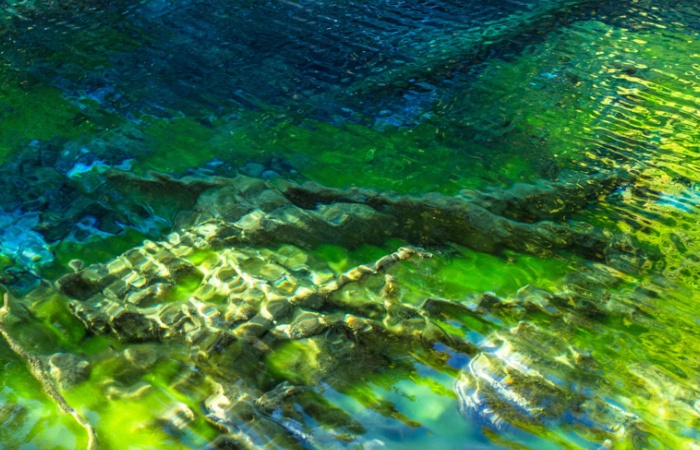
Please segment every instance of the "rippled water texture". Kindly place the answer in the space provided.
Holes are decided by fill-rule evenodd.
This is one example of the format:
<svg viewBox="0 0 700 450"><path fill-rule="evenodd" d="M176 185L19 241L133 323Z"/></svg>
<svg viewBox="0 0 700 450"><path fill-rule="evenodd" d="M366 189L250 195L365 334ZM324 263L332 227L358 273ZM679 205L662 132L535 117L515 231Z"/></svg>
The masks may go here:
<svg viewBox="0 0 700 450"><path fill-rule="evenodd" d="M0 315L0 449L190 449L194 448L445 449L698 449L700 440L700 227L700 6L689 0L447 0L395 1L5 0L0 15L0 281L7 293Z"/></svg>

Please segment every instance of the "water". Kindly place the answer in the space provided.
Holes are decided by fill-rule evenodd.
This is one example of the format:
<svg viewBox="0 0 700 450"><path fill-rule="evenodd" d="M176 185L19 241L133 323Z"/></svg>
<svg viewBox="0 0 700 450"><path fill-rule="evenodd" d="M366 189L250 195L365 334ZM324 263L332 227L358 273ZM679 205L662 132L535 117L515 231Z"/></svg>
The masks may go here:
<svg viewBox="0 0 700 450"><path fill-rule="evenodd" d="M700 8L693 1L488 1L258 2L153 0L110 2L12 0L0 11L0 244L1 282L12 296L2 326L24 356L0 340L0 448L87 448L88 432L47 391L48 382L95 432L101 448L672 448L697 449L700 414L698 299L700 172L697 164L700 78ZM29 369L26 355L37 358L43 383ZM408 244L420 250L395 252Z"/></svg>

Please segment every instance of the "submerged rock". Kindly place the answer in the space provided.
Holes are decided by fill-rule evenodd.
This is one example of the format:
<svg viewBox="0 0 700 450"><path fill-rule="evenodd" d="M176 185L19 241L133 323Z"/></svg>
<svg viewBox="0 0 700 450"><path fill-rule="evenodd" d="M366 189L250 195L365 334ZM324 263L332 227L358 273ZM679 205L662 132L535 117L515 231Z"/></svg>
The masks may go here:
<svg viewBox="0 0 700 450"><path fill-rule="evenodd" d="M91 364L87 361L82 359L76 355L68 353L57 353L48 358L49 372L61 389L67 390L72 388L87 380L90 374Z"/></svg>
<svg viewBox="0 0 700 450"><path fill-rule="evenodd" d="M175 435L181 435L189 425L193 423L195 419L195 415L191 408L182 403L173 406L158 419L158 424L162 427L169 433Z"/></svg>
<svg viewBox="0 0 700 450"><path fill-rule="evenodd" d="M508 189L482 192L476 191L461 191L460 195L495 214L515 221L532 223L543 220L554 220L568 216L597 201L599 197L609 194L620 186L628 183L634 179L630 172L622 170L612 170L596 173L591 175L567 171L560 173L557 181L541 180L534 184L517 183Z"/></svg>
<svg viewBox="0 0 700 450"><path fill-rule="evenodd" d="M417 307L404 302L400 278L392 273L396 264L416 264L432 255L410 246L338 275L306 248L325 242L351 247L395 237L418 243L441 244L455 242L498 254L505 246L538 254L568 249L598 261L619 253L634 254L635 248L616 243L618 238L592 229L536 219L559 214L553 211L526 217L508 206L517 195L537 196L543 204L574 189L577 183L510 190L498 204L493 194L471 199L430 194L421 198L354 189L345 191L279 181L275 184L239 175L236 179L213 179L190 190L199 193L192 213L179 219L188 226L157 242L147 241L108 262L80 268L58 280L55 286L70 298L70 308L92 334L111 333L126 345L124 379L107 387L107 395L126 399L148 393L148 384L132 383L160 359L150 346L153 342L169 342L189 348L194 366L211 381L213 393L204 403L204 416L223 433L211 446L254 448L270 441L286 447L311 446L329 437L318 432L298 410L298 401L317 422L333 407L305 396L307 387L326 384L340 392L349 392L357 379L403 364L409 374L415 362L388 354L391 347L423 353L426 360L443 358L438 347L471 360L455 389L464 414L497 428L503 425L519 427L556 422L569 415L579 418L583 428L604 434L611 432L600 423L613 417L624 428L635 421L582 387L598 375L594 356L552 340L550 332L523 323L508 330L495 325L492 317L524 318L529 314L544 314L563 327L577 326L589 318L622 314L634 320L634 311L607 297L597 297L590 293L621 278L593 263L589 272L567 280L571 289L553 293L526 286L510 299L484 292L470 304L430 297ZM297 362L280 370L287 375L273 384L260 378L264 362L292 343L304 349ZM200 412L177 407L159 422L173 434L182 433ZM562 211L562 217L616 183L596 185L595 176ZM396 412L394 405L367 400L368 407L413 427L417 423ZM454 321L468 323L485 336L478 344L445 326ZM141 190L161 190L176 179L135 180ZM335 425L338 431L331 440L353 439L357 432ZM118 182L128 185L131 178L121 175Z"/></svg>
<svg viewBox="0 0 700 450"><path fill-rule="evenodd" d="M460 412L469 420L475 420L496 431L530 430L535 426L546 427L568 424L573 420L576 429L586 433L594 433L604 437L627 440L641 419L612 403L603 395L591 390L590 386L596 384L595 361L589 354L584 354L548 333L521 321L517 327L497 334L489 339L489 346L470 362L455 385L455 391L458 395Z"/></svg>

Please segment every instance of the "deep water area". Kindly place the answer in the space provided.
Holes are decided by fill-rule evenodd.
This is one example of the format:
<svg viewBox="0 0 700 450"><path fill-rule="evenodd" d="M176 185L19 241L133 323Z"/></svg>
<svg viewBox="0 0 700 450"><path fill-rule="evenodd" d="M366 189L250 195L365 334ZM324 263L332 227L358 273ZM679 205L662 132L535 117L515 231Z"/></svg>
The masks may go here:
<svg viewBox="0 0 700 450"><path fill-rule="evenodd" d="M591 449L700 449L700 4L694 0L247 0L4 0L0 9L0 289L0 449Z"/></svg>

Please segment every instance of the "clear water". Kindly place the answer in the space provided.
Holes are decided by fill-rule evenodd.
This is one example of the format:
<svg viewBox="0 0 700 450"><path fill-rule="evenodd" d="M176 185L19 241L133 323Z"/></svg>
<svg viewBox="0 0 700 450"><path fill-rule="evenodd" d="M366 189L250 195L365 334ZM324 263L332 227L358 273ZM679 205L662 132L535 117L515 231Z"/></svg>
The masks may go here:
<svg viewBox="0 0 700 450"><path fill-rule="evenodd" d="M694 1L576 1L572 0L474 1L144 1L8 0L0 12L0 282L11 295L11 311L2 321L12 339L41 362L66 402L94 427L101 448L535 448L694 449L700 439L699 304L700 131L700 7ZM176 282L152 309L185 308L193 297L214 322L202 331L205 341L216 331L231 332L241 324L229 318L222 267L235 267L284 291L281 273L314 290L360 264L370 264L406 244L421 246L434 257L400 262L380 273L342 289L324 307L295 307L295 314L319 312L327 326L307 336L274 339L275 328L217 354L202 353L202 342L186 336L128 339L117 325L101 330L82 321L74 306L92 304L56 282L73 271L111 261L145 241L165 243L212 210L223 211L231 205L214 191L240 175L262 179L273 192L288 182L316 182L331 189L368 188L408 195L420 206L448 197L485 206L484 199L516 198L504 208L488 204L498 221L473 225L454 233L436 231L440 224L415 208L401 217L408 226L425 220L425 230L406 233L386 222L387 236L377 240L374 224L339 242L315 229L318 239L274 237L245 247L201 248L182 257L197 270ZM0 448L87 448L87 432L49 396L21 357L0 339ZM69 353L90 367L64 386L51 357ZM537 234L550 224L608 244L603 255L588 241ZM490 241L510 226L522 231L521 239ZM598 186L580 201L572 179ZM372 332L349 332L364 319L372 322ZM524 195L535 185L546 199Z"/></svg>

